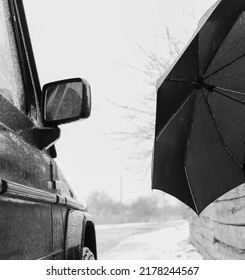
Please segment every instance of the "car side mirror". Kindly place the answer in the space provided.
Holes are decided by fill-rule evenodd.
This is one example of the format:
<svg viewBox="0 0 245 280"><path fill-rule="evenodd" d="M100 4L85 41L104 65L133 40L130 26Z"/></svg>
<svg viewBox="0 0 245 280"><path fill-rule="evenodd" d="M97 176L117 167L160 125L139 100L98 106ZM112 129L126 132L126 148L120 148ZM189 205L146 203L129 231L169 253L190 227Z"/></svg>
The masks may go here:
<svg viewBox="0 0 245 280"><path fill-rule="evenodd" d="M44 122L48 125L57 125L74 121L87 118L90 116L91 108L91 92L89 83L85 80L80 78L76 78L74 79L70 79L58 81L50 83L44 85L43 89L43 93L42 112Z"/></svg>

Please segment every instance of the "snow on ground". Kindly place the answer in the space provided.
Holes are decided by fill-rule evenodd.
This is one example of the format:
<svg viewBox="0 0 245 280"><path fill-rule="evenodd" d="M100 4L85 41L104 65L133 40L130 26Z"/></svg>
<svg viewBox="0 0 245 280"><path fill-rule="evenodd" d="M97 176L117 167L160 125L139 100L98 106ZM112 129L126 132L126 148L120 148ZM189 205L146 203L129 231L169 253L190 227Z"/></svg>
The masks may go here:
<svg viewBox="0 0 245 280"><path fill-rule="evenodd" d="M187 260L193 259L198 260L203 259L201 255L197 251L195 247L189 243L189 225L187 221L181 220L179 221L172 221L168 225L154 231L147 232L130 236L122 240L113 247L108 250L102 254L100 254L100 259L110 260L111 259L129 260L136 259L150 259L157 260L157 259L164 260L162 259L174 260L178 259ZM122 224L119 228L124 226Z"/></svg>

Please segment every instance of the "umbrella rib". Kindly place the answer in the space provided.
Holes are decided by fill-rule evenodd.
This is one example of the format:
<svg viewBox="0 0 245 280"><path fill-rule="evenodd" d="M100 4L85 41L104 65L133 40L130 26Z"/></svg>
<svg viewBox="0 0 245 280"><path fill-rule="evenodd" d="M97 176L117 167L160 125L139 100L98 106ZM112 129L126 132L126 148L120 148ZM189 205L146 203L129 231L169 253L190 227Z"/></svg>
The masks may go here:
<svg viewBox="0 0 245 280"><path fill-rule="evenodd" d="M159 132L156 137L156 142L158 139L168 126L179 112L185 105L188 101L192 95L189 95L186 99L178 109L173 116L169 119L167 123Z"/></svg>
<svg viewBox="0 0 245 280"><path fill-rule="evenodd" d="M190 140L191 136L194 123L195 114L196 110L194 109L192 113L192 118L190 127L187 139L186 145L186 149L185 153L184 158L185 159L184 164L186 164L187 152L189 144L190 144ZM195 108L198 101L197 98L195 101Z"/></svg>
<svg viewBox="0 0 245 280"><path fill-rule="evenodd" d="M232 93L239 95L245 96L245 93L238 91L233 90L220 87L216 86L213 88L217 89Z"/></svg>
<svg viewBox="0 0 245 280"><path fill-rule="evenodd" d="M182 82L183 83L192 84L192 82L187 81L183 79L169 78L171 79L167 78L166 77L165 81L172 82L181 83Z"/></svg>
<svg viewBox="0 0 245 280"><path fill-rule="evenodd" d="M232 52L236 49L238 45L242 43L244 41L245 37L244 36L238 41L233 43L229 49L228 47L220 58L219 56L219 60L222 61L223 57L224 59L226 55ZM239 59L238 57L237 59Z"/></svg>
<svg viewBox="0 0 245 280"><path fill-rule="evenodd" d="M194 108L192 115L192 120L188 136L186 144L186 149L184 157L184 169L186 176L188 185L190 192L194 205L195 208L198 215L199 215L199 211L196 204L195 199L193 192L191 188L191 185L188 172L187 169L186 161L187 157L187 153L189 144L190 144L190 140L194 123L195 114L196 110ZM196 98L195 103L197 103L198 102Z"/></svg>
<svg viewBox="0 0 245 280"><path fill-rule="evenodd" d="M199 216L199 211L197 207L197 205L195 201L195 198L193 192L191 188L191 186L188 173L186 165L184 165L184 168L187 180L188 185L190 192L193 202L194 205L196 210L196 212Z"/></svg>
<svg viewBox="0 0 245 280"><path fill-rule="evenodd" d="M206 96L203 94L206 106L212 118L217 131L220 139L221 143L230 155L235 161L239 166L239 167L243 167L239 162L237 158L234 155L227 145L225 144L223 140L218 126L216 121L209 104Z"/></svg>
<svg viewBox="0 0 245 280"><path fill-rule="evenodd" d="M203 78L200 79L195 82L193 81L189 81L182 79L170 78L172 79L166 79L166 81L171 82L182 83L180 82L184 83L189 84L194 86L194 88L199 89L204 88L210 91L214 91L212 90L216 87L215 86L208 84L204 83Z"/></svg>
<svg viewBox="0 0 245 280"><path fill-rule="evenodd" d="M244 102L240 100L225 94L226 93L223 93L217 90L217 89L221 89L224 90L221 88L216 87L212 90L215 92L227 98L239 103L243 105L245 105L245 102ZM233 93L237 93L237 94L240 92L235 92L231 90L225 90L225 91Z"/></svg>
<svg viewBox="0 0 245 280"><path fill-rule="evenodd" d="M222 70L226 68L227 67L228 67L244 56L245 56L245 53L239 56L235 59L233 60L229 63L218 69L206 76L203 78L205 79L209 78L217 73Z"/></svg>

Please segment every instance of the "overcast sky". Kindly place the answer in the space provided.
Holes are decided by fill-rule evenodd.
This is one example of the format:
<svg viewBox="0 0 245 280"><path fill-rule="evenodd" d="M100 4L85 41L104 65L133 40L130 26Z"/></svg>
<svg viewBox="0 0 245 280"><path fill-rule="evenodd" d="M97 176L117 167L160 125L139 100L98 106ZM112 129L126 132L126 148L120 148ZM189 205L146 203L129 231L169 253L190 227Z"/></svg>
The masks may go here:
<svg viewBox="0 0 245 280"><path fill-rule="evenodd" d="M124 202L143 194L151 193L150 172L142 182L142 176L125 168L130 164L127 160L127 153L131 150L127 142L122 143L122 151L115 150L119 145L103 134L113 132L118 127L127 130L127 124L118 109L107 100L122 104L129 104L140 107L138 100L141 91L151 91L144 77L125 64L135 67L142 67L145 58L139 55L138 46L146 46L152 48L158 56L162 56L166 49L162 34L163 27L167 25L171 33L179 40L186 41L194 30L199 18L216 0L72 0L44 0L40 1L24 0L41 85L56 80L75 77L83 77L90 82L92 90L92 115L90 119L72 124L61 126L62 135L56 145L58 152L57 161L67 179L78 196L87 198L90 193L97 189L106 190L114 199L119 200L120 194L120 177L123 181L123 198ZM157 40L157 44L153 43Z"/></svg>

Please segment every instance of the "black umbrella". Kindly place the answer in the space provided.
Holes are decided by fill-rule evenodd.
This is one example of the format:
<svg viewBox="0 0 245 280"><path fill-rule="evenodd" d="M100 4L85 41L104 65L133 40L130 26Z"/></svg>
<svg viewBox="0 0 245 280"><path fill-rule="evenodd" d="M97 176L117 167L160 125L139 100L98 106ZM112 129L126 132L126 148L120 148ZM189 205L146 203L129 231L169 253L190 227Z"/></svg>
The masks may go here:
<svg viewBox="0 0 245 280"><path fill-rule="evenodd" d="M245 12L245 0L221 0L213 7L188 46L162 82L158 88L157 103L155 141L153 165L153 188L162 190L176 197L190 207L199 214L207 206L223 194L244 182L244 176L243 167L244 163L245 139Z"/></svg>

